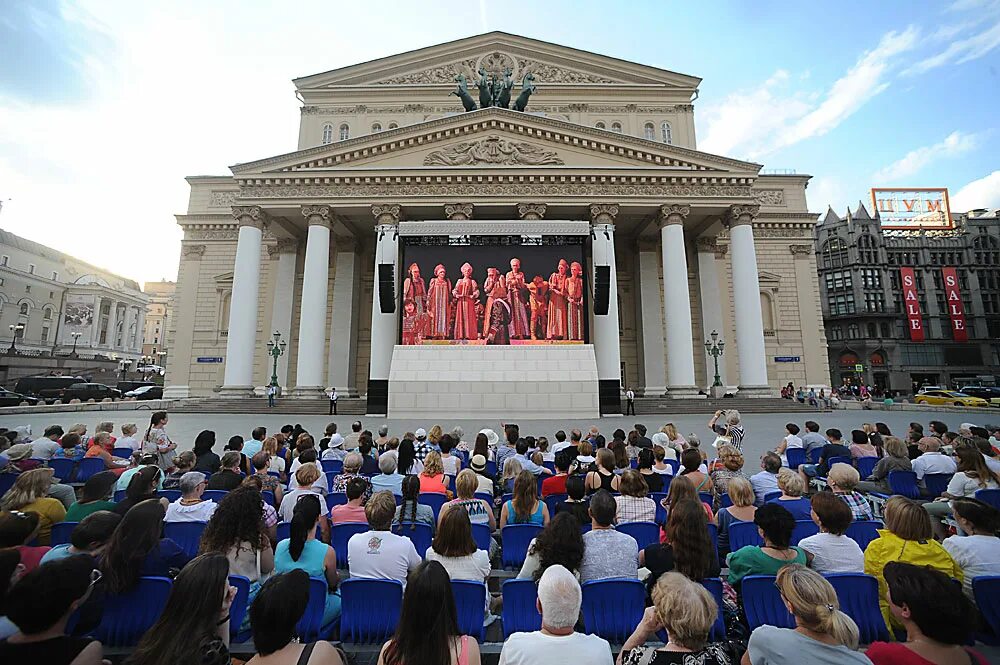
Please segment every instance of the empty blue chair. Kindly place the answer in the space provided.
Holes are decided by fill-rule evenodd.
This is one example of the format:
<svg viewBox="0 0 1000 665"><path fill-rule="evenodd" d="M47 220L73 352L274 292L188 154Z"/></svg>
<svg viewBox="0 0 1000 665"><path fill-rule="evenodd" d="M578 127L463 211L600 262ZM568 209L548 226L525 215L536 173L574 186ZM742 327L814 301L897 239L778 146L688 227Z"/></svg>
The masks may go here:
<svg viewBox="0 0 1000 665"><path fill-rule="evenodd" d="M724 606L723 602L723 585L721 579L716 578L704 579L699 583L711 593L716 602L718 609L717 617L710 630L709 637L710 642L722 641L726 639L726 633L725 620L723 610Z"/></svg>
<svg viewBox="0 0 1000 665"><path fill-rule="evenodd" d="M636 579L615 578L582 583L582 612L585 631L590 634L595 634L614 644L623 644L632 633L641 620L645 609L646 592L644 584Z"/></svg>
<svg viewBox="0 0 1000 665"><path fill-rule="evenodd" d="M189 557L193 557L197 555L199 547L201 535L207 526L206 522L196 521L198 522L164 522L163 535L175 541Z"/></svg>
<svg viewBox="0 0 1000 665"><path fill-rule="evenodd" d="M860 643L869 644L875 641L888 641L890 637L880 609L878 583L875 577L859 573L838 573L825 575L836 591L842 611L853 619L858 626L860 633Z"/></svg>
<svg viewBox="0 0 1000 665"><path fill-rule="evenodd" d="M248 630L241 633L239 629L249 608L249 597L250 583L249 579L243 576L235 575L229 575L229 585L235 587L237 591L230 608L230 636L231 642L235 643L244 642L250 639L250 631Z"/></svg>
<svg viewBox="0 0 1000 665"><path fill-rule="evenodd" d="M484 615L486 606L487 588L483 582L468 580L452 580L451 584L456 607L457 621L460 634L472 636L480 642L485 641Z"/></svg>
<svg viewBox="0 0 1000 665"><path fill-rule="evenodd" d="M353 644L381 644L393 635L398 621L402 602L403 588L401 581L352 578L343 581L340 586L342 603L342 610L340 628L340 637L343 642Z"/></svg>
<svg viewBox="0 0 1000 665"><path fill-rule="evenodd" d="M710 506L714 506L714 494L711 492L698 492L698 495L701 502L709 505Z"/></svg>
<svg viewBox="0 0 1000 665"><path fill-rule="evenodd" d="M775 586L776 576L752 575L743 578L741 585L742 598L748 625L751 631L761 625L769 625L786 628L796 628L794 618L782 602L779 591Z"/></svg>
<svg viewBox="0 0 1000 665"><path fill-rule="evenodd" d="M729 525L729 530L730 550L734 552L743 547L748 545L759 546L763 545L763 541L759 534L757 525L752 522L734 522Z"/></svg>
<svg viewBox="0 0 1000 665"><path fill-rule="evenodd" d="M871 475L879 459L878 457L872 456L868 457L862 457L857 459L856 462L857 469L861 478L864 479Z"/></svg>
<svg viewBox="0 0 1000 665"><path fill-rule="evenodd" d="M483 500L492 506L493 504L493 495L488 492L480 492L478 491L474 493L474 498Z"/></svg>
<svg viewBox="0 0 1000 665"><path fill-rule="evenodd" d="M1000 489L982 489L975 492L975 498L988 504L1000 510Z"/></svg>
<svg viewBox="0 0 1000 665"><path fill-rule="evenodd" d="M369 531L371 527L366 523L360 523L349 522L336 524L331 526L331 544L336 551L337 567L345 570L348 566L348 558L347 545L350 538L354 535Z"/></svg>
<svg viewBox="0 0 1000 665"><path fill-rule="evenodd" d="M799 541L805 538L819 533L819 527L811 520L797 520L791 536L791 545L798 545Z"/></svg>
<svg viewBox="0 0 1000 665"><path fill-rule="evenodd" d="M433 528L428 524L424 523L402 522L392 526L392 532L410 539L420 557L424 558L428 549L431 545L433 537Z"/></svg>
<svg viewBox="0 0 1000 665"><path fill-rule="evenodd" d="M227 491L223 490L205 490L203 493L202 498L206 500L210 500L216 503L220 502L228 493Z"/></svg>
<svg viewBox="0 0 1000 665"><path fill-rule="evenodd" d="M774 491L765 493L764 498L764 502L766 503L779 498L782 494L781 490Z"/></svg>
<svg viewBox="0 0 1000 665"><path fill-rule="evenodd" d="M733 502L731 498L727 492L719 497L719 508L731 507L733 506Z"/></svg>
<svg viewBox="0 0 1000 665"><path fill-rule="evenodd" d="M83 459L78 463L76 477L73 484L80 484L84 483L91 477L105 470L105 463L101 458L97 457Z"/></svg>
<svg viewBox="0 0 1000 665"><path fill-rule="evenodd" d="M542 530L542 526L529 524L506 525L501 532L502 546L502 566L507 567L513 567L520 568L523 564L527 554L527 549L532 539L536 537Z"/></svg>
<svg viewBox="0 0 1000 665"><path fill-rule="evenodd" d="M70 544L71 533L78 523L79 522L61 522L52 525L51 530L51 545L54 546L66 544Z"/></svg>
<svg viewBox="0 0 1000 665"><path fill-rule="evenodd" d="M346 505L348 500L345 493L341 492L332 493L332 492L327 494L326 499L325 498L328 512L334 507L338 505Z"/></svg>
<svg viewBox="0 0 1000 665"><path fill-rule="evenodd" d="M718 551L718 527L714 524L708 522L707 527L709 534L710 539L715 550Z"/></svg>
<svg viewBox="0 0 1000 665"><path fill-rule="evenodd" d="M877 530L883 527L882 522L871 520L853 521L848 527L845 535L855 541L863 551L866 549L869 543L879 537Z"/></svg>
<svg viewBox="0 0 1000 665"><path fill-rule="evenodd" d="M537 587L532 579L510 579L503 582L501 586L501 591L503 598L502 617L504 640L516 632L532 632L541 629L541 616L538 612L536 603L537 597Z"/></svg>
<svg viewBox="0 0 1000 665"><path fill-rule="evenodd" d="M1000 636L1000 575L991 575L975 577L972 582L973 591L976 602L985 621L991 629L994 636ZM984 490L988 491L999 491L997 490Z"/></svg>
<svg viewBox="0 0 1000 665"><path fill-rule="evenodd" d="M489 524L472 524L472 535L478 549L484 550L488 553L490 552L492 539L492 533Z"/></svg>
<svg viewBox="0 0 1000 665"><path fill-rule="evenodd" d="M889 472L888 477L889 486L893 494L900 495L913 499L920 499L920 491L917 484L917 480L915 472L898 470Z"/></svg>
<svg viewBox="0 0 1000 665"><path fill-rule="evenodd" d="M112 456L124 459L130 459L133 453L133 449L128 447L114 447L111 452Z"/></svg>
<svg viewBox="0 0 1000 665"><path fill-rule="evenodd" d="M437 522L441 508L448 500L446 495L444 494L433 492L421 492L419 495L418 503L430 506L433 511L435 524Z"/></svg>
<svg viewBox="0 0 1000 665"><path fill-rule="evenodd" d="M310 576L309 599L305 611L296 625L296 632L301 642L306 643L328 638L339 620L338 619L326 625L321 624L323 617L328 590L328 582L324 579Z"/></svg>
<svg viewBox="0 0 1000 665"><path fill-rule="evenodd" d="M338 474L342 473L343 467L343 460L330 460L324 459L320 461L323 472L328 473Z"/></svg>
<svg viewBox="0 0 1000 665"><path fill-rule="evenodd" d="M929 496L935 498L941 496L944 491L946 491L948 485L954 474L945 474L925 474L923 478L924 485Z"/></svg>
<svg viewBox="0 0 1000 665"><path fill-rule="evenodd" d="M785 451L789 469L798 470L799 465L806 463L807 458L805 449L801 448L789 448Z"/></svg>
<svg viewBox="0 0 1000 665"><path fill-rule="evenodd" d="M167 490L160 490L156 493L158 497L166 498L170 502L172 503L180 499L181 495L180 490L169 489Z"/></svg>
<svg viewBox="0 0 1000 665"><path fill-rule="evenodd" d="M485 467L486 474L492 477L496 478L497 466L495 460L488 460L486 463L486 469Z"/></svg>
<svg viewBox="0 0 1000 665"><path fill-rule="evenodd" d="M54 477L64 483L68 483L74 479L77 463L75 460L60 458L50 459L48 465L54 472Z"/></svg>
<svg viewBox="0 0 1000 665"><path fill-rule="evenodd" d="M616 530L630 536L636 540L639 549L641 550L648 546L659 542L659 526L653 522L630 522L616 525Z"/></svg>
<svg viewBox="0 0 1000 665"><path fill-rule="evenodd" d="M116 595L110 595L105 598L103 614L100 622L92 634L106 646L119 647L135 646L139 640L152 626L158 619L164 608L172 586L172 581L165 577L141 577L137 585L131 591Z"/></svg>
<svg viewBox="0 0 1000 665"><path fill-rule="evenodd" d="M556 510L559 504L566 500L569 496L566 494L552 494L544 498L544 502L547 506L550 518L556 514Z"/></svg>

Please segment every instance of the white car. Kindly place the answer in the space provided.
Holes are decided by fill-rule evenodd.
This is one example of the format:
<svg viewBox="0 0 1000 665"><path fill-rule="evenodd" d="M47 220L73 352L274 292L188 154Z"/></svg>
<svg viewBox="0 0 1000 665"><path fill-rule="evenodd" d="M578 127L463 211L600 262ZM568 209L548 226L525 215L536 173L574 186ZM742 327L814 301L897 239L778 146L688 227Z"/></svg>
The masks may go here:
<svg viewBox="0 0 1000 665"><path fill-rule="evenodd" d="M141 386L124 394L125 397L133 398L138 400L157 399L161 399L162 397L163 390L162 386L154 385L147 385L145 386Z"/></svg>

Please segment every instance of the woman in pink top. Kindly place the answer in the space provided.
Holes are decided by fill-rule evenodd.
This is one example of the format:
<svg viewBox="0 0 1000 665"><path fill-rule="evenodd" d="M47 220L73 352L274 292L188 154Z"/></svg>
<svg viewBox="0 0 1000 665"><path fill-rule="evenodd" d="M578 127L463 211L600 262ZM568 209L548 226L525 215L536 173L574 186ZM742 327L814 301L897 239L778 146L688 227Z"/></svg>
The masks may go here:
<svg viewBox="0 0 1000 665"><path fill-rule="evenodd" d="M424 468L419 477L421 493L428 492L446 494L447 490L445 484L445 479L442 460L440 453L433 451L428 453L424 460Z"/></svg>
<svg viewBox="0 0 1000 665"><path fill-rule="evenodd" d="M864 457L879 457L878 452L873 444L871 444L866 433L861 430L852 430L852 443L849 447L852 459L856 459Z"/></svg>
<svg viewBox="0 0 1000 665"><path fill-rule="evenodd" d="M333 507L331 511L331 520L333 524L349 522L355 522L368 523L363 502L364 493L367 487L367 482L364 478L358 477L349 479L346 487L347 503Z"/></svg>

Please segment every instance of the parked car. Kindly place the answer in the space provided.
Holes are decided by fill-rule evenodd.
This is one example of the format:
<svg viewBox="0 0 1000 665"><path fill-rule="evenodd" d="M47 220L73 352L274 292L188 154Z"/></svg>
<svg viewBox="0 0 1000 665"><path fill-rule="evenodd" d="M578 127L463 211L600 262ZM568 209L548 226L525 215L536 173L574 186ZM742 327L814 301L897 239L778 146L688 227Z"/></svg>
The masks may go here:
<svg viewBox="0 0 1000 665"><path fill-rule="evenodd" d="M38 404L39 399L37 398L28 396L15 392L0 388L0 407L17 406L22 402L27 402L32 405Z"/></svg>
<svg viewBox="0 0 1000 665"><path fill-rule="evenodd" d="M976 407L989 407L989 401L979 397L974 397L961 392L942 390L935 390L921 393L915 396L914 402L918 404L941 405L967 406Z"/></svg>
<svg viewBox="0 0 1000 665"><path fill-rule="evenodd" d="M948 389L942 386L932 385L927 385L919 388L918 394L923 393L934 391L944 391Z"/></svg>
<svg viewBox="0 0 1000 665"><path fill-rule="evenodd" d="M100 383L74 383L62 391L60 398L63 403L67 403L73 399L79 399L82 403L92 399L99 402L106 398L110 398L116 400L121 398L121 392L116 389Z"/></svg>
<svg viewBox="0 0 1000 665"><path fill-rule="evenodd" d="M48 403L61 399L62 391L74 384L87 381L82 377L78 376L31 376L19 378L15 386L14 392L24 395L36 397Z"/></svg>
<svg viewBox="0 0 1000 665"><path fill-rule="evenodd" d="M974 397L978 397L987 400L991 406L1000 408L1000 388L988 386L967 386L961 390L963 393Z"/></svg>
<svg viewBox="0 0 1000 665"><path fill-rule="evenodd" d="M129 381L120 381L116 384L116 388L125 395L129 392L142 387L157 385L152 381L148 381L133 380Z"/></svg>
<svg viewBox="0 0 1000 665"><path fill-rule="evenodd" d="M163 396L163 387L156 385L146 385L124 393L124 397L129 397L138 400L146 400L161 399Z"/></svg>

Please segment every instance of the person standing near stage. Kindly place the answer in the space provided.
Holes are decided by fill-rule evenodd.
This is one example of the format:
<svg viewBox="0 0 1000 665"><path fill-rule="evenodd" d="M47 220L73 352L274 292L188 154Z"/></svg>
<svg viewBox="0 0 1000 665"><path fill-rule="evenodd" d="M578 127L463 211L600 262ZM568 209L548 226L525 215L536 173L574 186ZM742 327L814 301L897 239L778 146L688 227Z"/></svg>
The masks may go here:
<svg viewBox="0 0 1000 665"><path fill-rule="evenodd" d="M630 388L627 388L625 395L627 404L626 405L626 411L624 415L635 415L635 407L634 403L635 395L634 391Z"/></svg>
<svg viewBox="0 0 1000 665"><path fill-rule="evenodd" d="M483 314L483 337L485 338L488 333L491 319L491 314L492 304L496 296L494 294L495 291L506 291L505 287L498 289L498 286L503 286L506 282L496 267L489 267L487 270L487 277L483 284L483 291L487 297Z"/></svg>
<svg viewBox="0 0 1000 665"><path fill-rule="evenodd" d="M337 415L337 404L339 397L336 388L332 386L328 388L327 393L329 400L329 415Z"/></svg>
<svg viewBox="0 0 1000 665"><path fill-rule="evenodd" d="M567 273L569 266L565 259L560 259L556 272L551 274L549 280L549 297L546 333L546 339L553 340L562 340L566 338L567 326L567 312L566 289Z"/></svg>
<svg viewBox="0 0 1000 665"><path fill-rule="evenodd" d="M449 339L449 323L451 308L452 283L446 276L446 269L441 263L435 267L435 275L428 288L427 304L430 317L428 335L429 339Z"/></svg>
<svg viewBox="0 0 1000 665"><path fill-rule="evenodd" d="M537 274L527 286L530 296L530 336L532 340L546 339L546 324L548 284Z"/></svg>
<svg viewBox="0 0 1000 665"><path fill-rule="evenodd" d="M479 301L480 293L477 282L472 278L473 268L467 261L461 266L462 277L455 284L452 294L455 299L454 334L454 340L473 340L478 338L478 325L476 311L476 305Z"/></svg>
<svg viewBox="0 0 1000 665"><path fill-rule="evenodd" d="M581 263L573 262L570 267L571 275L566 281L567 321L568 339L583 341L583 291L582 268Z"/></svg>
<svg viewBox="0 0 1000 665"><path fill-rule="evenodd" d="M273 384L269 384L266 388L266 393L268 400L268 407L272 409L275 405L275 399L277 392L277 386Z"/></svg>
<svg viewBox="0 0 1000 665"><path fill-rule="evenodd" d="M508 300L512 313L512 339L526 339L530 338L529 322L525 297L527 290L524 274L521 270L521 264L519 259L515 257L510 262L511 270L505 275L507 287Z"/></svg>
<svg viewBox="0 0 1000 665"><path fill-rule="evenodd" d="M488 345L510 345L510 330L512 326L512 309L505 296L500 294L500 284L494 293L490 320L484 324L484 335Z"/></svg>
<svg viewBox="0 0 1000 665"><path fill-rule="evenodd" d="M411 263L408 269L408 276L403 283L403 302L408 300L413 301L417 314L423 314L427 308L427 293L425 283L423 279L420 275L419 266L415 263Z"/></svg>

